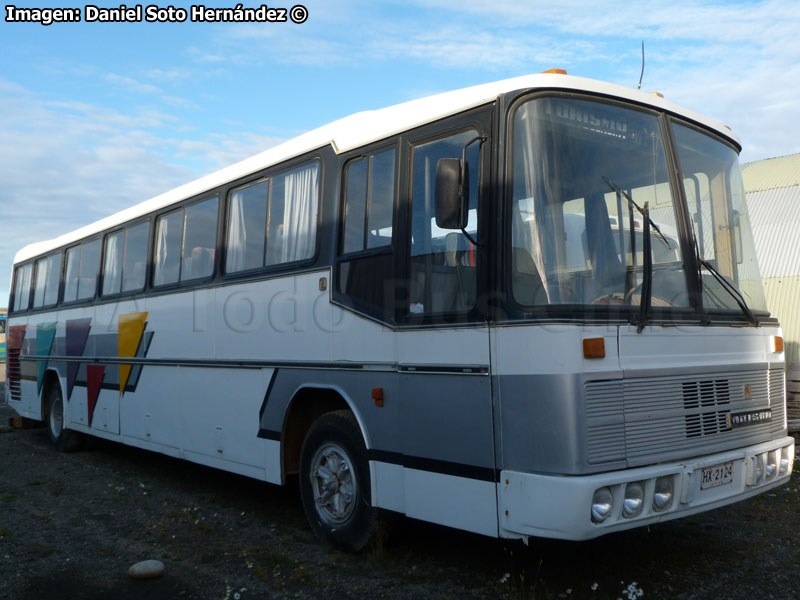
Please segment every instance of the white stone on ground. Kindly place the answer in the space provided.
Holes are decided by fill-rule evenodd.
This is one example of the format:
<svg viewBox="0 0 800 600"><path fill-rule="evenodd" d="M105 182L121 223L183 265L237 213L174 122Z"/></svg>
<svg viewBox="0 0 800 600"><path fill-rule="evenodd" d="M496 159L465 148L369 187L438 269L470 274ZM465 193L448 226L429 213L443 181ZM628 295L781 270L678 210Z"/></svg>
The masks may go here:
<svg viewBox="0 0 800 600"><path fill-rule="evenodd" d="M158 577L163 574L165 568L163 562L156 560L146 560L137 563L131 566L128 571L129 577L136 579L146 579Z"/></svg>

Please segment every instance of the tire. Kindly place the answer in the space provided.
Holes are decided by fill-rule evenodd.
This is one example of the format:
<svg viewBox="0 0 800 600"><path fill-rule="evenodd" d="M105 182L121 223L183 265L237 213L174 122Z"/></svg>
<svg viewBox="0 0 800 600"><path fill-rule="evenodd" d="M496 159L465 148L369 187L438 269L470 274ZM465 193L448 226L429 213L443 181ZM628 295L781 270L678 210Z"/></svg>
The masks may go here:
<svg viewBox="0 0 800 600"><path fill-rule="evenodd" d="M303 508L312 529L319 539L350 552L358 552L364 549L372 539L379 523L380 509L371 506L371 492L367 452L360 430L352 414L345 409L324 414L312 423L302 445L300 460L300 489Z"/></svg>
<svg viewBox="0 0 800 600"><path fill-rule="evenodd" d="M56 448L61 452L73 452L77 450L82 446L83 440L83 435L78 432L73 431L64 426L64 415L65 413L60 386L56 384L48 385L46 396L46 407L45 424L49 438Z"/></svg>

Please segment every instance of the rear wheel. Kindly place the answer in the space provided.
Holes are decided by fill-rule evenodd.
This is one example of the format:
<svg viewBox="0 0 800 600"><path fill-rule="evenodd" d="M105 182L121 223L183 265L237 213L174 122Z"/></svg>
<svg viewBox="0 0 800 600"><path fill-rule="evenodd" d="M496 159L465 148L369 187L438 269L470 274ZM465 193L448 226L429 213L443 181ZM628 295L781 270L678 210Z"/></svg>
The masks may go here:
<svg viewBox="0 0 800 600"><path fill-rule="evenodd" d="M64 418L65 411L60 386L53 384L48 387L46 394L46 423L48 435L51 441L60 452L71 452L77 450L81 447L83 440L82 434L68 429L65 425Z"/></svg>
<svg viewBox="0 0 800 600"><path fill-rule="evenodd" d="M352 552L358 552L368 544L378 525L380 510L371 506L369 469L366 447L355 419L349 411L341 410L324 414L312 424L303 443L300 460L300 488L303 507L308 520L316 535L322 540Z"/></svg>

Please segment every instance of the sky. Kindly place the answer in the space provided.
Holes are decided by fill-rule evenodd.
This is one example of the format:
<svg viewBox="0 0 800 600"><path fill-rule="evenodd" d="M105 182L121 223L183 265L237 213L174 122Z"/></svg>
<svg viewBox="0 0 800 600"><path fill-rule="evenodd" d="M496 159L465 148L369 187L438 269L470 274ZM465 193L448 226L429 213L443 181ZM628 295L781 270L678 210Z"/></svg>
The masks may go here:
<svg viewBox="0 0 800 600"><path fill-rule="evenodd" d="M635 88L641 72L641 42L645 44L645 67L642 87L730 126L743 142L742 163L800 152L800 4L795 0L740 1L672 0L541 1L509 0L377 0L278 0L269 7L292 9L294 1L302 1L308 16L303 23L168 22L84 22L86 3L65 0L55 3L14 2L18 8L70 7L81 10L82 22L42 24L0 21L0 307L7 303L13 255L27 243L53 238L344 116L441 92L554 68ZM207 0L206 8L233 8L236 2ZM118 8L120 3L95 2L93 6ZM172 2L172 6L188 8L192 4Z"/></svg>

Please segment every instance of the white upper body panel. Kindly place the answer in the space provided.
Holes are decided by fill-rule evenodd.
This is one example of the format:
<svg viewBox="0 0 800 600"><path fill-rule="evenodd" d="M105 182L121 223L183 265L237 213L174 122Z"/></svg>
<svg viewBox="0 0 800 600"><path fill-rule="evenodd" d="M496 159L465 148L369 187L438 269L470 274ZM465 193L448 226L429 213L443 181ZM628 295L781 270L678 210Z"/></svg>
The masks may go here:
<svg viewBox="0 0 800 600"><path fill-rule="evenodd" d="M566 75L545 73L523 76L475 86L414 100L377 110L356 113L308 132L249 158L171 190L110 216L51 240L30 244L19 251L15 257L15 264L191 197L258 171L330 144L338 154L384 138L493 101L501 94L522 89L558 89L591 92L629 100L680 115L711 128L739 145L739 140L729 129L714 121L656 95L596 80Z"/></svg>

